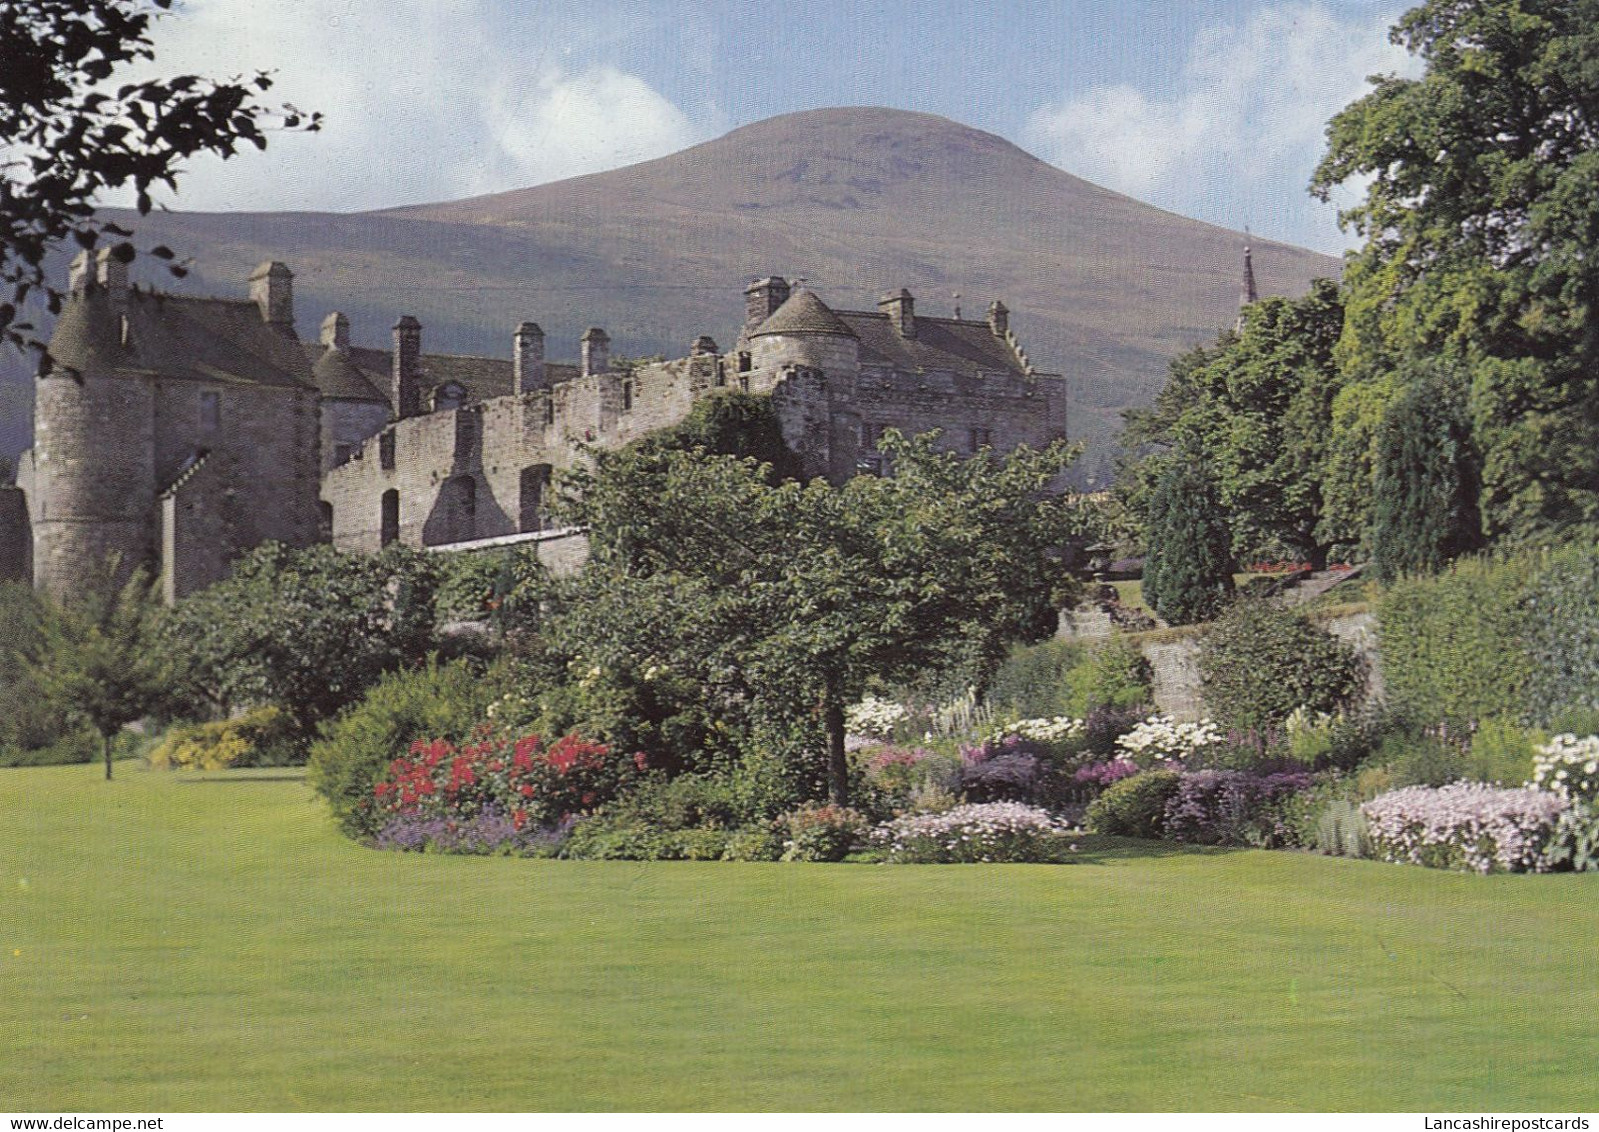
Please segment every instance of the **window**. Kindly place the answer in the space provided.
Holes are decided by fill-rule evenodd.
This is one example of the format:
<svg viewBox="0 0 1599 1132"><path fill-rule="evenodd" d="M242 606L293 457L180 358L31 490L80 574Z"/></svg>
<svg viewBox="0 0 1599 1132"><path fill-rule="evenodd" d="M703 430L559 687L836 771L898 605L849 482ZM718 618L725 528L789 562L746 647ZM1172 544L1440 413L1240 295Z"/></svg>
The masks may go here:
<svg viewBox="0 0 1599 1132"><path fill-rule="evenodd" d="M216 431L220 425L220 393L212 391L204 391L199 394L199 403L200 425L202 431L211 432Z"/></svg>
<svg viewBox="0 0 1599 1132"><path fill-rule="evenodd" d="M860 446L863 450L875 452L884 432L888 426L882 422L863 422L861 428Z"/></svg>
<svg viewBox="0 0 1599 1132"><path fill-rule="evenodd" d="M354 448L352 444L348 443L336 443L334 446L334 466L340 466L348 462L353 454Z"/></svg>
<svg viewBox="0 0 1599 1132"><path fill-rule="evenodd" d="M973 427L968 430L968 452L975 454L985 448L991 447L990 429Z"/></svg>
<svg viewBox="0 0 1599 1132"><path fill-rule="evenodd" d="M399 514L399 494L397 490L392 489L383 493L381 501L381 518L380 541L383 547L398 541L400 529Z"/></svg>
<svg viewBox="0 0 1599 1132"><path fill-rule="evenodd" d="M629 379L622 382L622 411L627 412L631 411L633 407L634 391L633 381Z"/></svg>
<svg viewBox="0 0 1599 1132"><path fill-rule="evenodd" d="M432 398L434 411L456 410L463 407L467 400L467 390L457 382L451 381L443 384L434 389Z"/></svg>
<svg viewBox="0 0 1599 1132"><path fill-rule="evenodd" d="M324 543L332 542L334 520L334 511L331 503L324 500L319 502L319 540Z"/></svg>
<svg viewBox="0 0 1599 1132"><path fill-rule="evenodd" d="M394 431L390 430L380 434L379 443L380 466L382 470L391 471L395 469L396 461L396 454L395 450L396 442Z"/></svg>
<svg viewBox="0 0 1599 1132"><path fill-rule="evenodd" d="M547 395L544 404L544 422L547 427L554 425L556 416L556 406L552 395Z"/></svg>
<svg viewBox="0 0 1599 1132"><path fill-rule="evenodd" d="M740 372L746 372L752 369L752 354L748 351L740 351L737 356L737 367Z"/></svg>

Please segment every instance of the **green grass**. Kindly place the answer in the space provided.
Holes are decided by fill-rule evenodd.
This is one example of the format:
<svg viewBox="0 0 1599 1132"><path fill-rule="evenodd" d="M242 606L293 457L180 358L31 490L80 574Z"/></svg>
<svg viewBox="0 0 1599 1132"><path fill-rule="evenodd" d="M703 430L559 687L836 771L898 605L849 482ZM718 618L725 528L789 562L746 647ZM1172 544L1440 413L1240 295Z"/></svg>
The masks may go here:
<svg viewBox="0 0 1599 1132"><path fill-rule="evenodd" d="M1200 851L1103 841L1070 867L936 867L576 863L382 854L340 840L302 782L271 771L186 779L123 767L110 785L90 766L0 772L0 1108L27 1111L965 1108L1592 1111L1599 1095L1587 1062L1599 1039L1599 877L1474 877L1284 853Z"/></svg>

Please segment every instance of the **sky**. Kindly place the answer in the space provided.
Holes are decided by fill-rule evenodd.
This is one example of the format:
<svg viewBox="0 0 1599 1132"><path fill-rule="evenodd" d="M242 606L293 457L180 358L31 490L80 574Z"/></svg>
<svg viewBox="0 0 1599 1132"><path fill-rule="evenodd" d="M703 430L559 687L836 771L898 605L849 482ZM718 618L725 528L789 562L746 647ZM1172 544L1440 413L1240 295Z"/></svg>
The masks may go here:
<svg viewBox="0 0 1599 1132"><path fill-rule="evenodd" d="M874 105L934 113L1002 136L1068 172L1184 215L1336 254L1354 242L1336 226L1336 207L1311 200L1305 187L1322 150L1326 120L1365 90L1367 75L1417 72L1413 59L1388 41L1387 30L1408 4L1382 0L1035 0L1026 4L835 0L687 0L182 0L154 29L158 67L219 77L273 71L272 99L323 112L327 124L318 135L274 134L266 152L193 162L170 204L188 210L360 210L459 198L532 185L658 157L776 114L829 106Z"/></svg>

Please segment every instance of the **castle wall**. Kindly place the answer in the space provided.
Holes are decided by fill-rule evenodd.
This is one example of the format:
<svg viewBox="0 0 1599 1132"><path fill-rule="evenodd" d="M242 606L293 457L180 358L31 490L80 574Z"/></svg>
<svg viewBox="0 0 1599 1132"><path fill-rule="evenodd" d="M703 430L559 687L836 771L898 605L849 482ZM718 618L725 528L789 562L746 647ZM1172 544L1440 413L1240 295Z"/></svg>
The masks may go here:
<svg viewBox="0 0 1599 1132"><path fill-rule="evenodd" d="M540 529L551 473L579 462L585 447L615 448L683 419L696 398L715 386L717 358L704 355L641 367L634 373L611 372L577 378L544 390L492 399L474 406L405 418L366 442L348 462L323 476L322 497L331 507L333 545L349 551L375 551L383 545L383 497L390 491L398 493L398 541L413 547L437 546ZM384 453L392 442L392 461Z"/></svg>
<svg viewBox="0 0 1599 1132"><path fill-rule="evenodd" d="M387 404L328 398L322 401L320 418L322 471L330 470L349 458L366 440L380 432L388 422L391 414ZM339 454L341 446L347 448L347 453L342 459Z"/></svg>

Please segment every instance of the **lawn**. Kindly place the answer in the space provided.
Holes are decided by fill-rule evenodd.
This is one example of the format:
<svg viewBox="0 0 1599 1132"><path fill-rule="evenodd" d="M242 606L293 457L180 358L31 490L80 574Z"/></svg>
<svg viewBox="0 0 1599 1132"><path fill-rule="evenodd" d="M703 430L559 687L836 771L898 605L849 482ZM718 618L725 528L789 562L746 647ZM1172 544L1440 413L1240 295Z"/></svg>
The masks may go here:
<svg viewBox="0 0 1599 1132"><path fill-rule="evenodd" d="M1590 1055L1599 1047L1599 876L1474 877L1284 853L1192 851L1133 843L1094 843L1073 866L938 867L573 863L382 854L340 840L301 780L258 772L190 780L122 764L112 784L93 765L0 772L0 1111L591 1109L1242 1109L1544 1111L1599 1108Z"/></svg>

